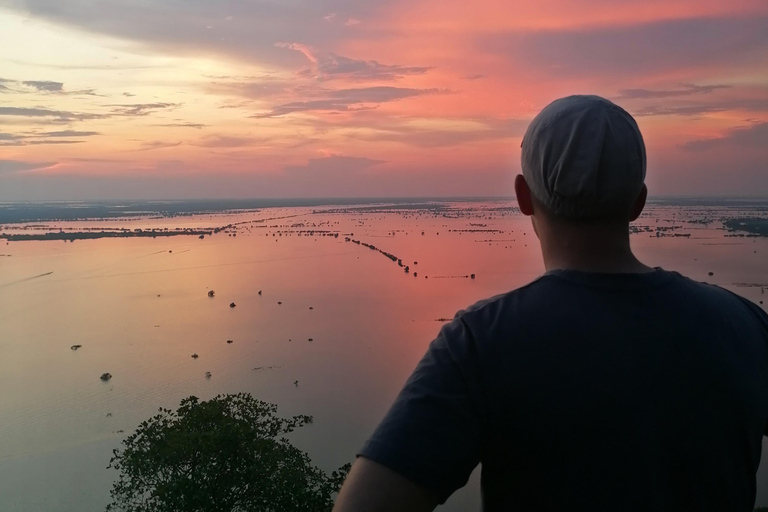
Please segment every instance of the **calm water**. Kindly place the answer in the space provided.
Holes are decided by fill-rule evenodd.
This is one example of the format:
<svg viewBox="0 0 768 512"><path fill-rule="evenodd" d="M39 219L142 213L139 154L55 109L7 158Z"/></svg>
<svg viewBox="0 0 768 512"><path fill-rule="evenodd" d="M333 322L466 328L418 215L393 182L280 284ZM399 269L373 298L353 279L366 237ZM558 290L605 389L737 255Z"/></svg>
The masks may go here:
<svg viewBox="0 0 768 512"><path fill-rule="evenodd" d="M1 231L22 233L64 229L215 227L238 223L236 229L206 237L122 238L92 240L4 242L0 246L0 433L0 511L98 511L106 506L113 471L106 469L113 447L160 407L175 408L186 395L209 398L221 393L246 391L263 400L277 403L282 415L312 414L316 421L292 437L322 468L331 470L350 460L380 419L444 319L477 300L521 286L544 272L530 222L501 201L387 207L317 206L278 207L216 215L50 222L5 226ZM768 258L768 238L734 237L722 229L722 219L746 214L737 207L654 204L635 225L642 231L632 236L635 251L646 262L721 285L755 301L768 301ZM442 510L479 509L478 479L475 474L468 487L455 495ZM758 481L758 505L768 506L768 469L763 465ZM400 257L410 268L410 274L379 252L345 240L346 236ZM98 379L106 371L114 376L107 384Z"/></svg>

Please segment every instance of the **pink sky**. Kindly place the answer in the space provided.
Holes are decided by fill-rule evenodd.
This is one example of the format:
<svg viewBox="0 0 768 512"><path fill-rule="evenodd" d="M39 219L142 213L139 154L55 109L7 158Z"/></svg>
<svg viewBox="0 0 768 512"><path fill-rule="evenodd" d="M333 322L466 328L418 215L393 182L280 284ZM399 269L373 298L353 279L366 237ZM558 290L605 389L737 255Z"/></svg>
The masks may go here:
<svg viewBox="0 0 768 512"><path fill-rule="evenodd" d="M647 142L649 190L656 195L768 195L768 3L760 1L685 0L681 1L545 0L536 2L432 0L417 1L329 0L195 2L115 0L102 1L0 0L0 200L199 197L510 196L512 177L520 171L519 145L528 122L548 102L568 94L598 94L613 100L635 116Z"/></svg>

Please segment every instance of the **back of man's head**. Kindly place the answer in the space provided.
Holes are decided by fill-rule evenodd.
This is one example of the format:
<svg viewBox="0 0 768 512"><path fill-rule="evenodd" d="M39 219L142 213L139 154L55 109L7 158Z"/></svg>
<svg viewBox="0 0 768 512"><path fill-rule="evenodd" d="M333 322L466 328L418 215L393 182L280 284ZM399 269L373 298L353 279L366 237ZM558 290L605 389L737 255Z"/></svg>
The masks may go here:
<svg viewBox="0 0 768 512"><path fill-rule="evenodd" d="M523 139L521 156L523 175L534 199L555 217L569 221L628 221L635 203L643 188L646 170L646 155L643 139L635 120L622 108L603 98L596 96L570 96L556 100L543 109L532 121Z"/></svg>

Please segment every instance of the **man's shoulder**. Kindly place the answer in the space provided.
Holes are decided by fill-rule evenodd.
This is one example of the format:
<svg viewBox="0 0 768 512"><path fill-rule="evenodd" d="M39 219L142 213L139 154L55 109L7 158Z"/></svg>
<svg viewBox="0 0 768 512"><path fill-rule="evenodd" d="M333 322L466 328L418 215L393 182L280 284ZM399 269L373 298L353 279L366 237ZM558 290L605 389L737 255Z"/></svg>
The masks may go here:
<svg viewBox="0 0 768 512"><path fill-rule="evenodd" d="M734 308L738 308L742 310L747 311L759 322L766 331L768 331L768 313L752 301L730 290L716 285L689 280L696 285L698 285L715 300L730 304Z"/></svg>
<svg viewBox="0 0 768 512"><path fill-rule="evenodd" d="M502 309L506 309L513 304L519 303L524 297L537 292L542 286L546 286L548 279L548 275L542 275L527 284L509 291L480 300L473 304L459 311L455 314L454 319L477 317L495 313Z"/></svg>
<svg viewBox="0 0 768 512"><path fill-rule="evenodd" d="M618 278L619 287L610 287L610 280L604 277L596 283L589 283L579 279L573 280L557 274L545 274L525 285L510 291L481 300L456 313L453 321L463 323L474 336L497 334L502 330L513 329L520 323L542 321L542 316L579 314L580 298L588 296L602 296L614 299L617 291L631 294L636 291L656 289L655 300L669 302L673 307L676 301L700 305L703 310L719 310L750 315L768 330L768 314L753 302L723 287L689 278L677 272L658 269L657 275L649 277L649 286L640 286L636 283Z"/></svg>
<svg viewBox="0 0 768 512"><path fill-rule="evenodd" d="M514 328L521 318L526 318L530 313L542 310L544 306L541 301L554 291L552 287L558 286L557 280L545 274L522 286L507 292L483 299L457 312L452 322L446 327L451 330L451 326L461 325L465 329L475 338L484 338L501 336L507 331Z"/></svg>
<svg viewBox="0 0 768 512"><path fill-rule="evenodd" d="M741 310L748 311L768 327L768 314L756 304L750 300L728 289L721 286L705 282L697 281L691 278L677 274L680 278L679 285L688 289L692 295L720 306L737 308Z"/></svg>

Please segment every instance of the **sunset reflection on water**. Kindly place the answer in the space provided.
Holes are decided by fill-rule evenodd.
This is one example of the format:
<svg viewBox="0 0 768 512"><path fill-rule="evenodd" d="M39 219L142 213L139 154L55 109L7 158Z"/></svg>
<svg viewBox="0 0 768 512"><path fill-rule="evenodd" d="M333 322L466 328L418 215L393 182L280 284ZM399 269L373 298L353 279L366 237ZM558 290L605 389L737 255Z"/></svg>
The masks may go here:
<svg viewBox="0 0 768 512"><path fill-rule="evenodd" d="M112 473L105 469L113 447L160 407L174 408L189 394L206 399L218 394L245 391L279 406L280 415L311 414L315 424L296 432L292 438L321 468L332 469L350 460L377 423L445 319L478 300L524 285L545 271L530 222L504 202L478 202L406 209L299 208L269 209L223 216L207 215L163 219L98 222L97 227L212 227L239 223L236 229L206 237L122 238L93 240L12 242L0 248L0 276L0 410L0 493L14 505L42 510L83 510L104 507ZM767 238L729 238L717 225L686 224L684 208L652 207L637 223L650 226L679 224L691 237L656 237L646 231L633 236L633 246L644 262L720 284L757 302L765 297L757 283L768 283ZM461 510L479 503L476 479L448 503L444 510ZM402 259L409 272L377 251L346 241L347 237L375 246ZM54 223L57 228L94 226L93 222ZM758 504L768 505L768 488L758 490ZM106 383L98 378L106 371L114 376ZM285 216L290 218L251 223L258 220ZM339 236L320 236L322 230Z"/></svg>

